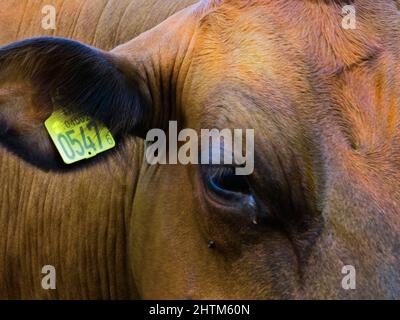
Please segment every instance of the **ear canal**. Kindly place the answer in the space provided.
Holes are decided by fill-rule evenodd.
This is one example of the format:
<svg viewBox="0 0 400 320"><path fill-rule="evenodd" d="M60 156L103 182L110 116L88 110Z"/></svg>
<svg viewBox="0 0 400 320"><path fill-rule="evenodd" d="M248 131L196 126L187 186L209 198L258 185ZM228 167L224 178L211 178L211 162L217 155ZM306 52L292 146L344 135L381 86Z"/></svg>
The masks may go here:
<svg viewBox="0 0 400 320"><path fill-rule="evenodd" d="M130 67L128 73L122 63L110 54L71 40L60 38L35 38L0 47L0 142L22 157L35 164L39 161L45 163L54 161L55 153L49 138L44 128L43 123L55 109L61 109L77 116L89 115L103 122L117 138L125 134L144 135L149 109L143 92L144 82Z"/></svg>

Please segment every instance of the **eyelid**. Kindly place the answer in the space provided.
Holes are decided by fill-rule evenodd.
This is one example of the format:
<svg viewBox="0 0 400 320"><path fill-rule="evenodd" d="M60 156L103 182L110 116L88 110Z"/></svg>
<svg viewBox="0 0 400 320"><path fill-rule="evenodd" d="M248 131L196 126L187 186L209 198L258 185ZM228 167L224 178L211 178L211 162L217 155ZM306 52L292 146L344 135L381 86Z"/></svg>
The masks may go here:
<svg viewBox="0 0 400 320"><path fill-rule="evenodd" d="M207 181L207 185L210 189L210 187L223 195L228 195L232 193L233 192L229 192L222 188L216 183L215 184L216 179L214 178L221 178L225 172L226 168L218 168L217 170L208 176L206 180Z"/></svg>
<svg viewBox="0 0 400 320"><path fill-rule="evenodd" d="M248 196L250 192L250 188L248 182L246 178L242 176L237 176L235 173L235 168L232 166L214 166L213 168L209 169L208 173L205 178L206 178L206 183L208 188L218 195L233 200L238 200L243 199L244 196ZM222 185L218 183L219 181L224 182L224 178L226 183L228 183L228 187L226 188ZM234 182L239 182L236 186ZM229 186L234 186L230 190ZM241 187L243 182L243 190ZM235 187L239 187L236 190ZM230 185L229 183L234 183ZM237 181L234 179L238 179Z"/></svg>

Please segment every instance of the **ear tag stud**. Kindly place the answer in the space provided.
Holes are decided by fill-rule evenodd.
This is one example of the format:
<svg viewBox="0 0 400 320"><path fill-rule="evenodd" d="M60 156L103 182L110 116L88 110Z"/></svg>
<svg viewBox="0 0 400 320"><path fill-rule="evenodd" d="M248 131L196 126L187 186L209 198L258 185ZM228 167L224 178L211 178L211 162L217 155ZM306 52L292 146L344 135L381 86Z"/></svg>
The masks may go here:
<svg viewBox="0 0 400 320"><path fill-rule="evenodd" d="M92 158L99 154L115 147L116 143L111 133L106 126L100 122L88 116L71 116L62 111L55 111L45 122L45 126L51 138L65 163L70 164L86 159Z"/></svg>

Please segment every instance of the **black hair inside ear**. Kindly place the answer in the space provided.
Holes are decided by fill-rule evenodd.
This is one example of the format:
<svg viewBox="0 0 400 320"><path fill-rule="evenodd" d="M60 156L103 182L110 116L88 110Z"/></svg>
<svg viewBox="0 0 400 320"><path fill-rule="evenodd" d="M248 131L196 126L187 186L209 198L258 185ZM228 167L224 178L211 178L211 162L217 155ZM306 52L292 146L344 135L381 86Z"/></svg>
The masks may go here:
<svg viewBox="0 0 400 320"><path fill-rule="evenodd" d="M8 112L2 113L2 104L4 99L1 95L2 87L17 83L27 85L32 88L32 101L37 102L25 107L33 109L26 112L25 122L44 122L43 114L50 115L53 110L60 109L77 116L83 116L88 115L103 122L118 140L125 135L130 134L143 137L150 117L149 105L142 91L144 80L131 68L127 71L118 60L110 54L68 39L46 37L29 39L11 44L0 48L0 141L5 146L33 164L43 163L47 162L46 157L50 158L47 166L60 160L53 154L54 150L43 139L50 139L43 127L34 126L31 132L27 131L21 132L14 128L10 120L10 101L8 101ZM35 135L39 139L35 151L27 142ZM24 115L23 109L18 111Z"/></svg>
<svg viewBox="0 0 400 320"><path fill-rule="evenodd" d="M144 104L144 98L139 89L142 79L132 72L128 74L123 72L111 55L78 42L62 38L43 37L25 40L0 48L0 82L8 78L19 77L25 80L29 80L40 93L44 91L55 99L57 106L78 115L90 115L102 121L114 132L128 132L132 130L140 132L140 128L146 117L146 112Z"/></svg>

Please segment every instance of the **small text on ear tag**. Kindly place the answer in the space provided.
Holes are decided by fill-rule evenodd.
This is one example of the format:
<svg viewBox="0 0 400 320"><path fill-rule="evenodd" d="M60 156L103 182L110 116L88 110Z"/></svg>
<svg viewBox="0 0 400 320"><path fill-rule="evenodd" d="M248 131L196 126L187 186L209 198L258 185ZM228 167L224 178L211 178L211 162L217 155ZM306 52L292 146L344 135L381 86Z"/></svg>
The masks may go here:
<svg viewBox="0 0 400 320"><path fill-rule="evenodd" d="M45 122L45 126L62 158L66 164L71 164L86 159L92 158L99 154L115 147L116 143L110 131L100 122L88 116L74 116L68 115L62 111L55 111Z"/></svg>

